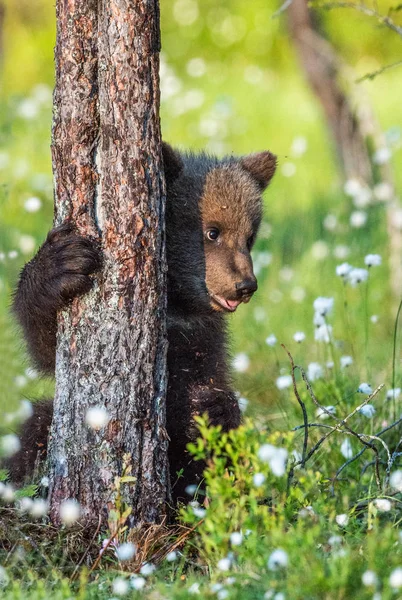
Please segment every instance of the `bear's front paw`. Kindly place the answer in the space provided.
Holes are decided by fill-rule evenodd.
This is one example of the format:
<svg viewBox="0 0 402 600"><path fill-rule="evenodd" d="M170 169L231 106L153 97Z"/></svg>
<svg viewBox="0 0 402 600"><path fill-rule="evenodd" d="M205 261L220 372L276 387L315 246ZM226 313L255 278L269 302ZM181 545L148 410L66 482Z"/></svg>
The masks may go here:
<svg viewBox="0 0 402 600"><path fill-rule="evenodd" d="M48 235L35 260L35 276L41 283L43 295L52 300L58 309L65 305L72 299L89 291L93 284L92 274L99 270L102 264L101 255L97 242L93 239L81 237L69 223L53 229Z"/></svg>

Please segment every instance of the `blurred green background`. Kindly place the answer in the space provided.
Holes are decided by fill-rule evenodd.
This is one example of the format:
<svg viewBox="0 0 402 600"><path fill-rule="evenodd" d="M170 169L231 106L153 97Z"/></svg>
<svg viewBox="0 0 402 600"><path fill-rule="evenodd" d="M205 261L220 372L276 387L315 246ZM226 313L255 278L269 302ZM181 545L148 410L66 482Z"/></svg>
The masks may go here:
<svg viewBox="0 0 402 600"><path fill-rule="evenodd" d="M279 343L285 343L300 364L333 360L337 367L341 355L353 355L354 363L341 383L345 390L355 389L360 381L390 385L395 303L391 298L387 257L388 247L385 218L386 203L371 202L364 210L368 220L361 227L350 226L350 215L357 209L346 193L320 104L307 85L287 27L286 11L274 17L280 5L273 1L207 0L161 0L162 49L161 72L161 120L164 139L181 148L204 149L219 155L269 149L279 156L279 169L266 195L265 221L254 254L260 285L257 296L231 319L237 390L249 401L248 410L253 414L265 413L277 424L290 412L288 391L279 391L275 383L278 375L289 373L289 362ZM32 256L50 228L53 208L50 140L55 24L54 6L46 0L6 0L1 36L0 164L0 405L5 412L13 412L22 398L40 397L51 393L53 384L30 369L17 328L9 313L10 298L22 265ZM340 58L353 68L352 80L401 59L402 38L362 13L339 9L317 11L321 30L337 49ZM367 98L384 133L398 190L402 187L401 151L402 95L402 67L396 67L369 81L355 84L354 98ZM314 341L313 303L317 296L335 297L334 324L334 344L328 345ZM384 263L371 271L368 285L354 288L344 286L335 273L336 265L345 261L362 267L365 254L380 253ZM320 392L325 404L333 404L336 399L329 372ZM296 331L303 331L307 338L300 346L292 338ZM399 345L397 351L397 384L402 384ZM264 341L273 333L279 342L274 348ZM391 3L379 1L378 8L385 15Z"/></svg>

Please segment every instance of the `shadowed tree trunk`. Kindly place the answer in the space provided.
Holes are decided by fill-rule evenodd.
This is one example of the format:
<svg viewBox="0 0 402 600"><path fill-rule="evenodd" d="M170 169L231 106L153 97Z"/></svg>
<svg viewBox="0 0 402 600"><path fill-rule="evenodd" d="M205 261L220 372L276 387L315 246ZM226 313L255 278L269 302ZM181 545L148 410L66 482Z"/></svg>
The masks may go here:
<svg viewBox="0 0 402 600"><path fill-rule="evenodd" d="M102 273L89 295L73 302L71 309L60 314L56 363L56 391L49 452L51 478L50 511L52 520L58 524L60 502L73 497L80 503L83 522L97 522L100 514L104 523L118 493L131 509L131 525L162 521L168 496L167 436L165 429L166 358L164 213L165 189L162 165L159 117L159 8L157 0L57 0L56 81L52 149L55 184L55 225L69 220L75 223L80 233L98 238L102 246L104 261ZM97 431L86 424L87 409L94 406L106 408L108 423ZM119 489L115 478L122 475L131 476Z"/></svg>
<svg viewBox="0 0 402 600"><path fill-rule="evenodd" d="M391 171L387 164L379 165L374 164L373 157L375 150L384 145L383 135L374 117L368 102L360 87L360 96L354 107L350 90L351 83L345 75L346 70L331 44L321 36L317 29L316 24L308 5L308 0L291 0L287 10L289 30L298 53L299 59L308 81L320 102L333 138L341 169L346 179L356 178L364 185L371 186L377 183L388 183L390 190L394 188ZM394 305L398 306L402 289L402 242L401 219L402 209L395 195L389 201L387 207L387 221L390 255L389 261L391 273L390 283L394 297Z"/></svg>

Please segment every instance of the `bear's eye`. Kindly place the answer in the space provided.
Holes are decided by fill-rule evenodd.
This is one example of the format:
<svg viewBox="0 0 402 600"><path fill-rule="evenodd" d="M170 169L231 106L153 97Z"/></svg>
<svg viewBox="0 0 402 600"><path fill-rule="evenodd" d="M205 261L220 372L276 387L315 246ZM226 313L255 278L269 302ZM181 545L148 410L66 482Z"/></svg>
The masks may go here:
<svg viewBox="0 0 402 600"><path fill-rule="evenodd" d="M220 233L219 229L215 228L212 228L207 230L206 235L207 239L211 241L216 241L218 238Z"/></svg>

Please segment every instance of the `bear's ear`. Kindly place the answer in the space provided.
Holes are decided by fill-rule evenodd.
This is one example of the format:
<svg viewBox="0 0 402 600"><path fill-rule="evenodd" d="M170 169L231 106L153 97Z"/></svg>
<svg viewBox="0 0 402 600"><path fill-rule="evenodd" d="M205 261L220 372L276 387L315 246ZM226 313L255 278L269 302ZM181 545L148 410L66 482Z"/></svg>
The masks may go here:
<svg viewBox="0 0 402 600"><path fill-rule="evenodd" d="M167 183L173 182L179 175L183 169L184 165L182 160L178 152L173 149L168 143L162 141L162 154L164 166L165 178Z"/></svg>
<svg viewBox="0 0 402 600"><path fill-rule="evenodd" d="M260 186L263 191L268 185L276 170L277 164L277 157L269 151L255 153L241 158L240 163L243 168L250 173Z"/></svg>

